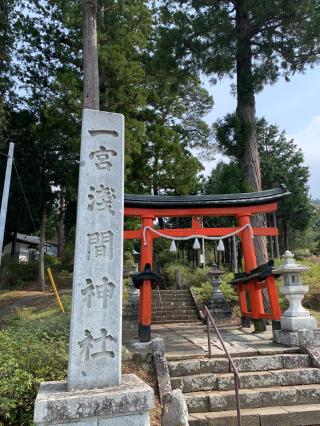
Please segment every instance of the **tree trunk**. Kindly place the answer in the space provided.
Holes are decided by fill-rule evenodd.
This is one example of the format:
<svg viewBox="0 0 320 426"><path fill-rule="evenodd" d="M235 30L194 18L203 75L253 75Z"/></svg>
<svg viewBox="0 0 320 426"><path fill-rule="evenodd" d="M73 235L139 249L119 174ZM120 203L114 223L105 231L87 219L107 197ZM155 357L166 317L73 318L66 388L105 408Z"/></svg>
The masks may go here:
<svg viewBox="0 0 320 426"><path fill-rule="evenodd" d="M46 220L47 220L46 213L46 207L44 207L42 211L41 219L40 232L39 256L39 275L38 279L39 283L39 287L41 287L42 291L45 291L45 269L44 264L45 244L45 240Z"/></svg>
<svg viewBox="0 0 320 426"><path fill-rule="evenodd" d="M276 258L280 258L279 241L279 237L277 236L275 236L275 256ZM272 214L272 227L277 227L276 213L274 211Z"/></svg>
<svg viewBox="0 0 320 426"><path fill-rule="evenodd" d="M83 89L83 107L89 109L99 110L99 82L98 59L97 36L97 4L96 0L82 0L83 14L83 78L84 82Z"/></svg>
<svg viewBox="0 0 320 426"><path fill-rule="evenodd" d="M256 135L255 108L255 100L252 70L252 57L251 44L249 32L249 17L243 1L238 1L236 8L236 26L238 37L236 58L237 76L237 105L236 114L241 126L238 143L241 144L242 157L240 160L244 168L244 172L253 191L262 191L261 179L260 160ZM267 243L265 237L255 237L255 248L258 265L265 263L267 260ZM258 215L252 218L252 222L253 226L262 227L266 226L264 215Z"/></svg>
<svg viewBox="0 0 320 426"><path fill-rule="evenodd" d="M285 245L285 249L286 251L289 250L289 246L288 229L288 225L286 220L284 220L284 235Z"/></svg>
<svg viewBox="0 0 320 426"><path fill-rule="evenodd" d="M60 202L60 213L58 231L58 257L62 257L64 253L65 243L65 200L63 192L61 193Z"/></svg>
<svg viewBox="0 0 320 426"><path fill-rule="evenodd" d="M12 235L12 239L11 252L11 256L14 257L16 252L17 235L17 231L14 231Z"/></svg>

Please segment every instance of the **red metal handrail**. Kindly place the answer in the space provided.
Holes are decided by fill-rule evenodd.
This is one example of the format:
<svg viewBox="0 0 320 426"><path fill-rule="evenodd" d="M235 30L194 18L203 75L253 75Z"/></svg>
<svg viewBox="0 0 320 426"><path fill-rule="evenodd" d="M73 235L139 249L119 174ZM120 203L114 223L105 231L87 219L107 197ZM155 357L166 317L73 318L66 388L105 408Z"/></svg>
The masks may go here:
<svg viewBox="0 0 320 426"><path fill-rule="evenodd" d="M206 305L204 308L204 314L206 321L207 326L208 348L209 358L213 357L212 356L211 350L210 327L210 322L213 327L219 339L229 361L229 366L231 366L234 374L234 380L235 394L237 414L237 420L238 426L241 426L240 397L239 399L240 378L239 373L230 354L225 345L221 335L208 309Z"/></svg>

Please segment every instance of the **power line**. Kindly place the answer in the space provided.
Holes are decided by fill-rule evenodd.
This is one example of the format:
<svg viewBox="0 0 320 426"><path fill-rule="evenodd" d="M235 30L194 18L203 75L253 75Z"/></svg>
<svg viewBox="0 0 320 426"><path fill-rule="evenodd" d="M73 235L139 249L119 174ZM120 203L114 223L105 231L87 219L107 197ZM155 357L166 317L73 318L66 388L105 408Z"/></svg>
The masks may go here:
<svg viewBox="0 0 320 426"><path fill-rule="evenodd" d="M14 168L15 170L17 175L19 184L25 201L27 207L32 223L35 230L36 232L37 230L37 229L34 222L30 207L29 206L28 200L27 200L25 192L23 188L21 180L16 166L15 161L13 162Z"/></svg>

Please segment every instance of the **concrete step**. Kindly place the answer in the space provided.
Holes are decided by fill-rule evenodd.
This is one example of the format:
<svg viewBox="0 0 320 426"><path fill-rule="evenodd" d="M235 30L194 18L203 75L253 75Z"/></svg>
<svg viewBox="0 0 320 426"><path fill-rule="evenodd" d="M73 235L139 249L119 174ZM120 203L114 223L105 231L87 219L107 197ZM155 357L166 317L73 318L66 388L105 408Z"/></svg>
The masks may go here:
<svg viewBox="0 0 320 426"><path fill-rule="evenodd" d="M190 294L191 294L189 290L160 290L160 294L161 296L166 295L186 295L190 296ZM152 295L158 296L159 294L159 292L157 290L152 292L154 294Z"/></svg>
<svg viewBox="0 0 320 426"><path fill-rule="evenodd" d="M178 316L176 317L160 317L152 318L152 322L156 322L160 321L163 323L164 323L168 321L179 322L192 321L194 322L198 320L198 318L189 316L189 317Z"/></svg>
<svg viewBox="0 0 320 426"><path fill-rule="evenodd" d="M158 319L168 318L166 319L184 318L192 318L199 319L199 317L196 312L184 313L185 314L181 313L177 312L177 313L166 314L156 313L158 314L152 313L152 318L155 319L160 318Z"/></svg>
<svg viewBox="0 0 320 426"><path fill-rule="evenodd" d="M175 320L169 319L171 320L165 319L161 319L163 320L152 320L152 323L155 324L164 324L169 323L167 324L180 323L199 323L199 319L189 319L179 320Z"/></svg>
<svg viewBox="0 0 320 426"><path fill-rule="evenodd" d="M281 387L274 387L258 389L239 389L240 406L245 409L248 408L255 408L288 405L319 404L320 400L320 384L310 384L306 385ZM234 410L236 407L234 389L227 391L221 391L193 392L185 394L186 400L188 407L189 413L195 413L213 411L221 411Z"/></svg>
<svg viewBox="0 0 320 426"><path fill-rule="evenodd" d="M173 315L168 315L160 316L162 315L154 316L151 318L155 321L165 320L170 320L183 321L188 319L192 320L197 321L198 317L197 315L179 315L171 314Z"/></svg>
<svg viewBox="0 0 320 426"><path fill-rule="evenodd" d="M305 368L301 369L277 370L265 372L252 372L240 373L240 381L241 389L250 389L255 388L288 386L314 384L320 384L320 369L314 368ZM233 373L214 374L210 373L206 374L179 377L175 377L171 379L173 389L180 388L184 393L209 390L234 390L234 378Z"/></svg>
<svg viewBox="0 0 320 426"><path fill-rule="evenodd" d="M306 354L297 354L293 353L287 354L282 353L278 354L269 355L262 355L239 357L233 359L239 372L266 371L286 369L293 369L310 367L311 365L309 356ZM211 373L229 373L229 361L225 358L214 358L210 359L207 358L203 359L192 359L173 361L168 362L171 377L175 377Z"/></svg>
<svg viewBox="0 0 320 426"><path fill-rule="evenodd" d="M186 302L192 302L192 301L191 297L187 296L175 296L177 297L171 296L164 296L166 297L157 298L153 298L153 303L156 304L164 303L173 302L177 303Z"/></svg>
<svg viewBox="0 0 320 426"><path fill-rule="evenodd" d="M163 289L165 290L160 290L160 294L186 294L190 295L190 291L187 289L180 289L182 290L174 289ZM157 290L153 290L152 293L156 295L158 295L159 291Z"/></svg>
<svg viewBox="0 0 320 426"><path fill-rule="evenodd" d="M190 314L197 313L197 310L194 308L186 308L182 307L178 310L174 312L176 312L180 314ZM165 315L168 314L172 314L172 309L161 309L157 308L159 309L152 309L152 313L155 314L161 314Z"/></svg>
<svg viewBox="0 0 320 426"><path fill-rule="evenodd" d="M320 425L320 404L310 404L306 405L284 405L276 407L275 406L256 409L241 409L241 418L242 426L290 426L313 425ZM231 411L209 412L189 414L189 426L237 426L237 414L235 410L229 410Z"/></svg>
<svg viewBox="0 0 320 426"><path fill-rule="evenodd" d="M174 308L181 309L195 309L195 305L190 302L178 302L172 301L170 302L162 302L162 304L152 304L152 309L156 309L171 310Z"/></svg>

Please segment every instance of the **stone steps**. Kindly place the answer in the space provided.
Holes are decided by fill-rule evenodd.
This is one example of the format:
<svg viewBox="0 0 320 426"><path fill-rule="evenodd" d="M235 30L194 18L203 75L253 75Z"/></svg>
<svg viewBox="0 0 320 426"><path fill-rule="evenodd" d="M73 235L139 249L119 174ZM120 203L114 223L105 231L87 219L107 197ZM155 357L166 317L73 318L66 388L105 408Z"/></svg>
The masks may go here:
<svg viewBox="0 0 320 426"><path fill-rule="evenodd" d="M275 387L314 384L320 383L320 369L314 368L305 368L303 369L297 369L279 370L260 372L250 372L240 373L240 381L241 389L248 389L268 387ZM233 373L216 374L208 373L206 374L178 377L171 378L172 389L180 388L185 393L206 390L234 390L234 378Z"/></svg>
<svg viewBox="0 0 320 426"><path fill-rule="evenodd" d="M184 316L173 315L169 316L162 316L152 317L152 322L159 322L159 321L164 323L168 321L184 322L185 321L194 321L192 322L198 321L198 320L197 316Z"/></svg>
<svg viewBox="0 0 320 426"><path fill-rule="evenodd" d="M188 306L189 307L178 305L179 304L174 304L173 307L179 309L179 312L188 314L189 313L194 313L195 311L194 307ZM160 312L167 313L177 312L177 311L172 309L172 306L163 306L162 308L158 307L153 309L153 312L162 313Z"/></svg>
<svg viewBox="0 0 320 426"><path fill-rule="evenodd" d="M170 296L163 298L160 299L156 298L153 299L153 305L157 305L160 304L160 300L162 304L171 303L177 303L177 302L181 303L185 302L186 303L192 303L190 297L183 296L175 297L173 296L169 297Z"/></svg>
<svg viewBox="0 0 320 426"><path fill-rule="evenodd" d="M170 290L161 290L159 298L159 291L153 291L152 310L152 323L173 323L194 322L198 320L198 313L194 305L192 297L189 290L179 290L174 289Z"/></svg>
<svg viewBox="0 0 320 426"><path fill-rule="evenodd" d="M152 323L155 324L164 324L181 323L198 323L199 321L199 319L186 319L180 320L172 319L170 320L164 319L162 320L152 320Z"/></svg>
<svg viewBox="0 0 320 426"><path fill-rule="evenodd" d="M286 353L288 348L270 348L271 353L266 355L258 353L253 355L244 354L233 358L239 372L241 388L239 390L242 426L265 426L320 425L320 369L312 367L309 355L291 352ZM204 357L168 360L172 389L180 388L184 394L188 406L190 426L224 426L237 425L236 407L234 385L234 374L230 372L228 358L220 357L208 359Z"/></svg>
<svg viewBox="0 0 320 426"><path fill-rule="evenodd" d="M189 295L189 290L187 289L181 289L171 288L173 289L168 288L170 289L158 290L153 290L152 294L153 293L154 295L158 295L160 290L160 294L162 295L163 294L185 294Z"/></svg>
<svg viewBox="0 0 320 426"><path fill-rule="evenodd" d="M320 384L309 384L305 385L280 387L274 387L258 389L239 389L240 405L242 409L253 408L260 408L287 405L320 404ZM189 413L194 413L214 411L226 411L236 409L235 396L234 390L226 391L191 392L185 394L186 400L188 407Z"/></svg>
<svg viewBox="0 0 320 426"><path fill-rule="evenodd" d="M241 409L241 416L242 426L290 426L313 425L320 425L320 406L317 404L310 404L306 405L298 405L258 408L260 409ZM189 415L189 426L237 426L237 414L235 410L231 410L229 411L194 413Z"/></svg>
<svg viewBox="0 0 320 426"><path fill-rule="evenodd" d="M182 303L173 302L163 303L162 301L162 304L156 305L152 305L152 310L156 310L159 311L164 310L171 311L172 313L172 309L189 309L194 310L194 305L190 302L180 302Z"/></svg>
<svg viewBox="0 0 320 426"><path fill-rule="evenodd" d="M311 366L310 360L308 354L288 354L278 353L280 354L250 356L246 356L233 358L235 364L239 372L271 371L272 370L306 368ZM204 358L202 359L191 359L172 361L168 363L170 375L171 377L175 377L211 373L229 373L229 362L227 358Z"/></svg>
<svg viewBox="0 0 320 426"><path fill-rule="evenodd" d="M170 312L162 313L160 312L156 313L152 313L152 318L157 317L161 318L174 319L174 317L184 317L186 318L191 317L198 318L198 315L194 312L189 312L185 313L178 311L172 312L174 311L168 311Z"/></svg>

